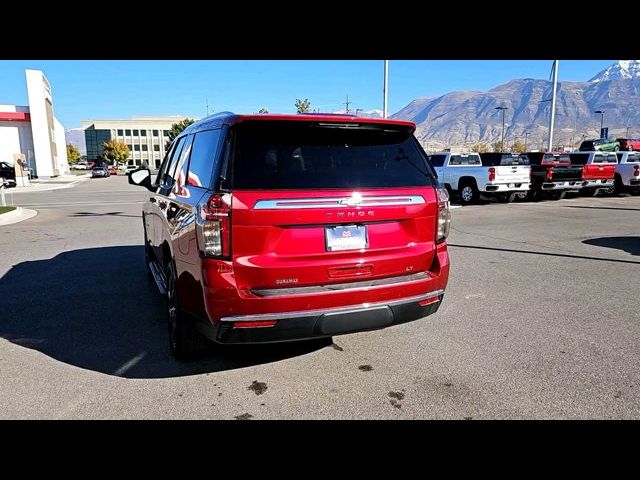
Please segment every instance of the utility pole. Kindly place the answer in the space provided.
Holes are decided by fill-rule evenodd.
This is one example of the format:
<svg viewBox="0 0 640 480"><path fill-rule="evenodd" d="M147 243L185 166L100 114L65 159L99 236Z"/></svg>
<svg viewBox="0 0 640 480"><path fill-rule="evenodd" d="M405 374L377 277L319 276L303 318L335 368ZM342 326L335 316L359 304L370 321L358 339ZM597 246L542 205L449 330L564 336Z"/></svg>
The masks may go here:
<svg viewBox="0 0 640 480"><path fill-rule="evenodd" d="M388 60L384 60L384 71L383 94L383 118L386 119L387 117L387 110L388 88Z"/></svg>
<svg viewBox="0 0 640 480"><path fill-rule="evenodd" d="M601 116L601 122L600 135L602 134L603 124L604 115L605 111L601 110L597 110L593 113L600 114Z"/></svg>
<svg viewBox="0 0 640 480"><path fill-rule="evenodd" d="M527 145L528 137L530 133L531 132L526 132L524 133L525 137L525 152L527 152Z"/></svg>
<svg viewBox="0 0 640 480"><path fill-rule="evenodd" d="M347 94L346 102L344 102L345 106L346 106L345 113L348 114L349 114L349 105L354 102L350 102L349 99L349 95Z"/></svg>
<svg viewBox="0 0 640 480"><path fill-rule="evenodd" d="M630 126L627 126L626 136L627 140L629 138L629 134Z"/></svg>
<svg viewBox="0 0 640 480"><path fill-rule="evenodd" d="M505 111L509 108L507 107L502 106L498 107L495 107L496 110L501 110L502 112L502 128L501 143L501 147L504 151L505 146L504 145L504 140L505 120Z"/></svg>
<svg viewBox="0 0 640 480"><path fill-rule="evenodd" d="M549 128L549 138L548 151L552 151L553 139L553 134L555 115L557 84L558 66L559 60L554 60L553 67L553 82L552 91L551 108Z"/></svg>

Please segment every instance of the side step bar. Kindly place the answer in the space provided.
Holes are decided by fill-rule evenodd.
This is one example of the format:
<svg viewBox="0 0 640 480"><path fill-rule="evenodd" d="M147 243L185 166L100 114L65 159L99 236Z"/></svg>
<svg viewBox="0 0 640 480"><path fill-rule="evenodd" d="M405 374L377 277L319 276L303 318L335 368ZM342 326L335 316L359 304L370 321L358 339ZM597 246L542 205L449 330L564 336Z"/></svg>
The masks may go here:
<svg viewBox="0 0 640 480"><path fill-rule="evenodd" d="M151 260L148 263L148 264L154 280L159 291L161 295L165 295L167 291L165 277L163 272L157 265L155 261Z"/></svg>

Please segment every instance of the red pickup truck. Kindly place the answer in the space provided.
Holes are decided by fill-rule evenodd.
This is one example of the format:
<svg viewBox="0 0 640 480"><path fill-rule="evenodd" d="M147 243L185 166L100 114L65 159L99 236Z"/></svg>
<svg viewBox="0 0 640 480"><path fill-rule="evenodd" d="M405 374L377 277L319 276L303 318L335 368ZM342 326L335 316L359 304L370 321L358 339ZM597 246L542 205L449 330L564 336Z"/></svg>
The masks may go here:
<svg viewBox="0 0 640 480"><path fill-rule="evenodd" d="M639 151L640 149L640 139L620 138L616 139L620 144L620 150Z"/></svg>
<svg viewBox="0 0 640 480"><path fill-rule="evenodd" d="M614 185L615 171L615 167L617 163L617 155L613 152L574 152L570 154L571 165L582 165L582 174L583 186L579 193L588 196L595 196L600 190L604 189L612 191Z"/></svg>

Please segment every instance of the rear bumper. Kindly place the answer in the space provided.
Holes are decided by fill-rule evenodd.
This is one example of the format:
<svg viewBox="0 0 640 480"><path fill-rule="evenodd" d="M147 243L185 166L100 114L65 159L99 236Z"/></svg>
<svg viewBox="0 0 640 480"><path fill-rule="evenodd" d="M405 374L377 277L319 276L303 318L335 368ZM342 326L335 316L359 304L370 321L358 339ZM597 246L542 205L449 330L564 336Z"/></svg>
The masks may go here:
<svg viewBox="0 0 640 480"><path fill-rule="evenodd" d="M560 190L564 190L568 189L575 190L582 188L583 184L583 180L573 180L571 181L564 181L546 182L542 183L541 188L545 191Z"/></svg>
<svg viewBox="0 0 640 480"><path fill-rule="evenodd" d="M636 187L640 187L640 177L631 177L626 184L627 186Z"/></svg>
<svg viewBox="0 0 640 480"><path fill-rule="evenodd" d="M484 185L482 192L487 194L507 192L524 192L528 191L530 187L530 182L524 183L516 183L494 184L490 184Z"/></svg>
<svg viewBox="0 0 640 480"><path fill-rule="evenodd" d="M584 180L583 183L583 188L603 188L610 187L614 185L614 179L612 178L610 179L606 179Z"/></svg>
<svg viewBox="0 0 640 480"><path fill-rule="evenodd" d="M317 338L379 329L420 319L437 312L445 291L439 290L422 295L388 302L365 304L321 310L316 310L249 315L222 318L215 333L215 340L220 343L229 344L262 343L281 342ZM275 326L244 328L242 324L259 321L276 321Z"/></svg>

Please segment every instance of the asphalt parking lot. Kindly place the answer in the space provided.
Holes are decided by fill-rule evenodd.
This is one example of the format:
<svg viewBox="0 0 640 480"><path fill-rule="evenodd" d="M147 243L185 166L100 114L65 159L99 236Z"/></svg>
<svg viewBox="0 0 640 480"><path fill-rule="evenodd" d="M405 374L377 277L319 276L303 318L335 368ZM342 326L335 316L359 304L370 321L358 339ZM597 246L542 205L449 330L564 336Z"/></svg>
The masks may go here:
<svg viewBox="0 0 640 480"><path fill-rule="evenodd" d="M162 299L146 277L143 264L141 205L146 191L127 185L125 176L84 181L70 188L46 192L14 194L15 203L38 211L36 218L0 228L0 418L285 419L341 419L640 418L640 317L637 290L640 279L640 197L581 198L535 203L485 204L454 209L450 239L451 275L444 302L436 316L384 330L336 337L329 341L226 349L218 356L191 363L177 363L169 355Z"/></svg>

